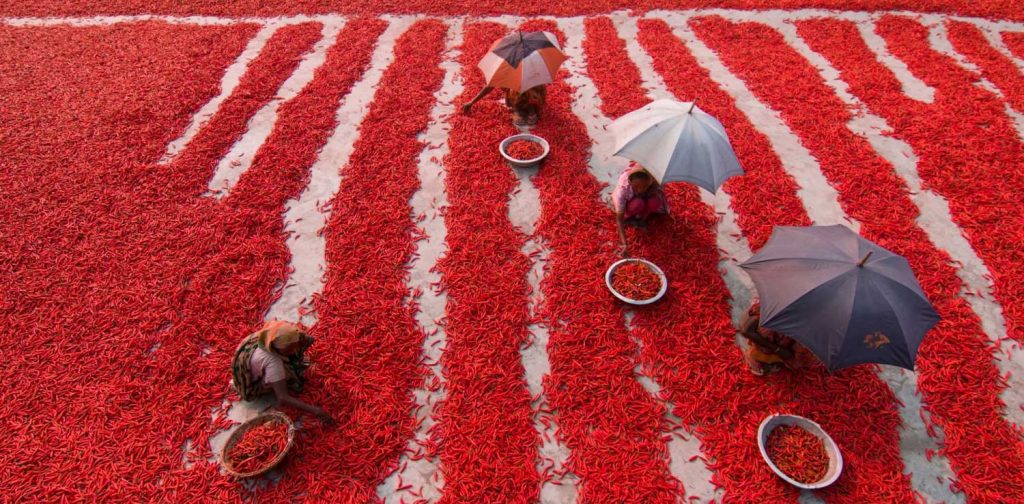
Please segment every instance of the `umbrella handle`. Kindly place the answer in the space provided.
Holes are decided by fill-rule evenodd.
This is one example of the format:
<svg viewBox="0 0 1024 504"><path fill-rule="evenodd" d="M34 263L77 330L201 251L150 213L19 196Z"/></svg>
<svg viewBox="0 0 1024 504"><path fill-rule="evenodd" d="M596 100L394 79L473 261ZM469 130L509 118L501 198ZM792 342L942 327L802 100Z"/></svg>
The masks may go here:
<svg viewBox="0 0 1024 504"><path fill-rule="evenodd" d="M695 99L692 103L691 101L691 106L688 111L688 114L692 113L692 112L695 107L695 103L696 105Z"/></svg>
<svg viewBox="0 0 1024 504"><path fill-rule="evenodd" d="M869 257L873 254L873 251L868 251L866 255L858 262L857 267L863 267L867 261Z"/></svg>

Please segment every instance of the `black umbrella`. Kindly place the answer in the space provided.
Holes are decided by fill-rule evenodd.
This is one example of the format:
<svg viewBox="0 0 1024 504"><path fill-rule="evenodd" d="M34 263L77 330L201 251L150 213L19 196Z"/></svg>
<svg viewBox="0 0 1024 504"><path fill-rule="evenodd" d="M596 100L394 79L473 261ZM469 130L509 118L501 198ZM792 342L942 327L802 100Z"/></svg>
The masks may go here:
<svg viewBox="0 0 1024 504"><path fill-rule="evenodd" d="M890 364L913 370L918 348L925 334L939 321L939 317L919 285L906 259L863 238L842 225L801 227L776 226L768 243L760 251L741 265L753 279L761 304L760 325L792 337L813 352L832 371L862 363Z"/></svg>

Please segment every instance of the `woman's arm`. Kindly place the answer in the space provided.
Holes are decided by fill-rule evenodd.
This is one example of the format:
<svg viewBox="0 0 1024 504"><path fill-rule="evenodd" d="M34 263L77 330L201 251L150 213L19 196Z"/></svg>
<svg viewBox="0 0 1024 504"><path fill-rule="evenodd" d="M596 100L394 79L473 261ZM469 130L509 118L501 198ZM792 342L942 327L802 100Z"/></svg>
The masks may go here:
<svg viewBox="0 0 1024 504"><path fill-rule="evenodd" d="M620 254L625 257L628 253L628 247L625 233L624 218L624 213L620 212L616 212L616 219L618 235L620 240Z"/></svg>
<svg viewBox="0 0 1024 504"><path fill-rule="evenodd" d="M769 341L763 337L755 330L752 331L741 331L741 335L743 336L757 345L765 349L769 349L771 353L776 353L783 348L774 343Z"/></svg>
<svg viewBox="0 0 1024 504"><path fill-rule="evenodd" d="M741 323L740 332L744 337L756 344L764 348L773 349L778 346L761 336L758 331L759 325L759 319L748 314L745 314Z"/></svg>
<svg viewBox="0 0 1024 504"><path fill-rule="evenodd" d="M318 417L323 423L334 424L334 419L321 408L311 405L292 396L288 393L286 380L282 380L270 384L275 395L280 404L290 406L295 408L312 414Z"/></svg>
<svg viewBox="0 0 1024 504"><path fill-rule="evenodd" d="M752 342L763 348L769 349L772 353L776 354L785 359L791 359L794 355L793 351L766 339L759 332L759 317L753 317L748 314L745 314L740 327L740 334Z"/></svg>
<svg viewBox="0 0 1024 504"><path fill-rule="evenodd" d="M663 212L667 214L671 215L668 203L667 195L666 195L662 186L659 183L656 187L656 196L661 204Z"/></svg>
<svg viewBox="0 0 1024 504"><path fill-rule="evenodd" d="M758 318L746 316L745 320L741 325L740 333L746 338L762 348L768 349L770 353L776 354L785 359L791 359L794 355L793 351L763 337L758 331L759 323Z"/></svg>
<svg viewBox="0 0 1024 504"><path fill-rule="evenodd" d="M544 107L546 103L546 85L541 85L536 87L539 88L536 92L535 97L535 104L534 111L538 118L539 118L542 113Z"/></svg>
<svg viewBox="0 0 1024 504"><path fill-rule="evenodd" d="M461 110L463 114L468 114L472 106L485 96L491 92L494 88L491 86L485 86L470 102L463 105Z"/></svg>

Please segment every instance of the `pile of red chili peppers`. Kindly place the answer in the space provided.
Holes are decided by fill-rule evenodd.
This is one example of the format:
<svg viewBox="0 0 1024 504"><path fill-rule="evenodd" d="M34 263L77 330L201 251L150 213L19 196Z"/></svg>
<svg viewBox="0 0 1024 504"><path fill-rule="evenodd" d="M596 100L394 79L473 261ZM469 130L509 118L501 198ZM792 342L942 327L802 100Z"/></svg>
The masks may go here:
<svg viewBox="0 0 1024 504"><path fill-rule="evenodd" d="M1007 288L1023 275L1019 248L1006 248L996 229L1015 229L1024 215L1019 205L1009 203L1007 189L1020 185L1020 174L989 168L1024 163L1024 151L1000 100L975 85L978 78L930 48L928 29L913 20L888 15L878 22L878 31L893 53L908 63L911 70L936 88L934 103L926 104L905 97L893 75L874 59L863 59L873 54L860 37L855 26L842 21L816 20L798 23L798 30L811 47L828 58L858 97L875 113L885 118L895 130L891 134L909 143L919 157L918 169L925 184L948 198L952 216L992 272L997 298L1003 307L1011 337L1020 337L1021 289ZM943 319L923 343L917 361L918 386L937 426L945 432L944 450L958 476L952 488L964 490L970 499L1024 500L1024 483L1012 477L996 490L987 482L1005 477L1007 467L1024 464L1024 449L1015 427L1001 414L1004 406L999 396L1007 385L993 364L994 352L977 316L958 294L962 285L948 254L935 248L916 224L918 212L908 200L907 190L885 162L850 163L847 156L833 161L835 176L852 176L864 167L862 181L873 180L870 186L849 183L858 189L843 192L856 197L844 205L849 213L871 227L861 233L907 258L923 287ZM864 152L867 147L851 139L843 142L829 141L829 152ZM813 115L824 121L830 108L842 118L848 117L839 104L827 105L819 99ZM992 185L988 189L969 195L963 180ZM809 120L808 130L816 124Z"/></svg>
<svg viewBox="0 0 1024 504"><path fill-rule="evenodd" d="M499 15L503 14L572 16L630 10L639 13L659 9L689 9L709 7L707 0L587 0L559 3L530 0L511 4L498 0L413 0L400 2L336 0L304 0L246 1L225 3L194 0L84 0L71 3L61 0L38 0L8 3L0 11L0 15L21 16L58 16L145 13L184 15L269 16L339 12L349 15L405 14L460 15ZM1024 20L1024 16L1014 3L1001 0L860 0L780 0L773 2L754 0L718 0L716 7L740 9L799 8L843 9L862 11L883 10L909 10L1017 20Z"/></svg>
<svg viewBox="0 0 1024 504"><path fill-rule="evenodd" d="M539 143L527 140L516 140L509 143L506 147L507 154L513 158L519 160L532 160L543 154L543 148Z"/></svg>
<svg viewBox="0 0 1024 504"><path fill-rule="evenodd" d="M447 399L437 409L436 451L428 455L439 455L444 476L444 495L451 502L485 502L497 495L516 502L537 502L541 477L536 470L538 437L532 426L531 396L523 380L524 373L519 348L528 343L529 258L521 251L526 238L509 222L508 196L517 185L516 176L495 150L500 141L517 132L506 106L495 93L475 105L472 115L453 115L448 141L450 152L444 159L445 181L449 205L443 210L447 232L447 254L437 263L448 298L445 324L447 345L442 357L446 380ZM508 28L492 23L466 23L459 59L464 90L455 102L456 107L471 100L485 83L476 65L494 41L507 34Z"/></svg>
<svg viewBox="0 0 1024 504"><path fill-rule="evenodd" d="M621 265L614 270L612 277L612 287L620 294L628 298L636 300L646 300L652 298L659 292L661 285L660 277L644 263L635 261Z"/></svg>
<svg viewBox="0 0 1024 504"><path fill-rule="evenodd" d="M1004 32L1002 36L1003 41L1014 55L1019 58L1024 58L1024 33L1018 32Z"/></svg>
<svg viewBox="0 0 1024 504"><path fill-rule="evenodd" d="M447 252L437 267L448 295L444 365L447 394L420 453L403 452L416 427L412 390L423 383L416 296L407 290L408 263L421 236L408 200L419 187L417 165L439 85L449 20L417 20L398 40L362 124L343 124L360 132L335 199L317 204L333 210L325 230L325 287L312 302L318 318L310 358L317 362L304 395L343 420L336 430L305 421L286 479L258 491L259 500L375 501L379 484L397 468L399 457L440 457L444 500L535 502L556 469L538 454L534 414L559 422L557 437L572 453L563 472L578 476L581 501L673 502L687 490L669 473L668 441L683 434L664 424L664 398L695 435L725 500L793 503L798 495L759 462L755 432L764 416L779 409L814 418L830 433L849 462L840 481L820 494L830 502L909 502L916 496L900 455L898 401L870 366L828 374L821 366L759 379L745 371L734 338L729 294L720 272L716 214L689 184L665 186L675 218L630 239L635 251L660 265L673 283L663 303L637 312L627 328L622 307L603 291L603 271L615 258L614 215L602 198L602 186L588 171L593 140L571 106L577 92L560 72L536 133L559 140L545 169L533 176L542 210L533 235L510 224L508 198L519 182L493 149L515 130L501 101L484 99L470 115L453 115L445 160ZM5 495L15 501L244 500L253 496L221 475L210 460L209 436L229 424L222 409L233 351L241 338L259 326L290 266L281 212L309 181L309 171L339 120L335 110L367 70L387 21L372 16L349 19L309 84L277 109L278 120L230 195L220 201L202 196L215 167L322 36L319 22L282 26L245 70L237 87L176 159L157 165L167 144L184 132L193 113L218 93L221 77L261 27L257 25L145 21L89 26L0 24L0 200L1 353L5 356L0 465ZM957 480L944 482L976 502L1024 501L1024 442L1002 413L1005 384L977 316L961 297L956 267L918 226L919 212L893 167L847 127L852 114L809 64L768 26L700 16L687 22L758 99L776 111L811 154L865 236L906 257L943 319L924 342L918 361L918 385ZM892 126L891 135L913 147L924 186L949 200L951 215L989 268L1011 337L1024 341L1024 263L1021 248L1004 246L1024 220L1017 196L1024 191L1024 151L1005 106L1024 107L1021 72L970 23L947 23L952 45L979 68L978 76L930 48L927 27L905 16L883 16L876 25L889 50L936 91L933 104L910 99L848 20L822 18L794 22L803 39L840 71L852 94ZM756 252L776 225L810 225L797 185L766 138L662 21L642 18L637 39L673 97L698 102L725 125L746 173L724 185L742 233ZM585 19L585 67L602 100L601 113L612 119L649 102L649 94L609 16ZM378 10L378 4L128 2L46 2L5 4L0 14L42 15L162 12L224 15ZM507 27L470 19L458 51L464 90L454 105L468 102L483 83L475 64ZM543 381L549 404L539 413L524 383L520 348L534 344L527 327L533 323L549 329L550 374ZM527 239L547 248L543 301L531 315ZM399 9L480 13L502 11L504 4L413 1ZM951 11L1024 18L1004 2L956 2ZM900 0L857 0L849 7L913 7ZM636 381L638 369L663 387L655 399ZM577 12L606 9L607 1L549 7ZM1004 34L1007 47L1022 56L1024 36ZM981 76L991 82L1006 99L976 85ZM550 21L525 26L562 35Z"/></svg>
<svg viewBox="0 0 1024 504"><path fill-rule="evenodd" d="M851 460L856 460L836 484L821 492L829 498L840 496L851 501L878 499L897 501L913 498L908 479L902 474L897 431L900 422L893 395L870 367L852 368L831 376L819 365L794 374L781 374L768 380L754 378L741 362L729 310L728 293L718 271L720 257L715 236L716 212L701 203L695 189L669 184L666 189L679 226L670 233L651 232L643 255L658 264L674 284L664 302L635 314L634 333L643 341L644 358L675 405L675 412L687 424L699 426L694 430L714 472L712 479L730 495L746 501L779 501L793 498L793 490L765 467L753 467L750 461L760 457L755 439L759 422L780 405L794 413L815 418L831 433ZM652 57L654 66L675 98L684 102L698 96L702 107L725 123L747 173L725 184L742 231L756 251L775 224L800 225L810 223L794 184L766 139L663 22L641 20L638 40ZM610 79L597 82L604 101L632 95L629 84ZM615 65L622 53L593 53L602 64ZM851 417L873 425L871 432L853 427ZM859 476L861 467L870 467L871 480L864 480ZM673 297L677 285L686 293ZM720 398L707 402L705 393ZM769 194L763 187L777 188Z"/></svg>
<svg viewBox="0 0 1024 504"><path fill-rule="evenodd" d="M774 428L768 436L765 446L767 454L774 464L789 477L801 483L808 484L819 482L824 478L829 466L829 458L824 445L818 437L799 426L781 425Z"/></svg>
<svg viewBox="0 0 1024 504"><path fill-rule="evenodd" d="M288 425L281 421L274 419L259 424L246 430L239 441L227 450L225 461L238 473L246 474L265 469L287 446Z"/></svg>
<svg viewBox="0 0 1024 504"><path fill-rule="evenodd" d="M551 371L545 379L545 391L559 427L558 437L572 450L566 469L583 480L578 490L581 501L608 502L674 502L683 491L681 483L669 474L667 445L663 428L664 408L640 384L635 375L637 346L625 326L623 305L607 294L604 278L609 264L617 261L614 211L601 200L602 185L588 172L591 144L585 125L571 108L575 91L566 79L568 72L563 69L554 83L549 86L544 116L535 130L541 138L557 139L558 145L533 180L540 192L541 214L536 230L549 249L546 275L541 285L544 299L540 315L549 328L550 338L548 349ZM527 22L523 29L550 31L564 41L564 34L550 21Z"/></svg>

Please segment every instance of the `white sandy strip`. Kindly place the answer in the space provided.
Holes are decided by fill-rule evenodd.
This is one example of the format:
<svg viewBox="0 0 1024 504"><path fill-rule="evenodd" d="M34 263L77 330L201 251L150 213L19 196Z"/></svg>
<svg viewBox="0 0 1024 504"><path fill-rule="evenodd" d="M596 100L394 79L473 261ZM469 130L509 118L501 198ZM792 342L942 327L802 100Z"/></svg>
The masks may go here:
<svg viewBox="0 0 1024 504"><path fill-rule="evenodd" d="M1021 72L1024 72L1024 59L1019 57L1009 49L1002 37L1002 32L1000 28L993 23L980 23L974 22L973 24L977 26L990 44L994 48L1014 63Z"/></svg>
<svg viewBox="0 0 1024 504"><path fill-rule="evenodd" d="M271 307L263 319L300 320L308 327L316 321L314 314L299 315L299 307L308 309L311 305L312 295L319 292L323 285L322 275L325 263L325 243L318 233L325 224L329 215L329 209L326 205L336 193L341 181L340 171L348 162L358 130L351 126L362 122L384 70L394 59L393 48L397 38L414 22L413 18L388 18L390 22L388 29L383 33L371 58L370 68L342 101L336 113L338 125L313 166L311 181L298 200L288 201L285 214L285 229L291 232L287 241L292 257L291 266L295 269L285 285L283 295ZM274 404L270 397L253 402L224 400L220 408L225 410L229 418L237 422L243 422L254 417ZM237 425L211 435L210 443L213 453L217 454ZM330 39L334 39L340 29L340 22L334 22L336 29ZM311 271L320 271L316 276Z"/></svg>
<svg viewBox="0 0 1024 504"><path fill-rule="evenodd" d="M427 371L423 386L413 392L415 405L414 415L419 425L399 459L399 467L378 486L377 495L389 504L425 499L434 503L440 498L444 480L438 457L423 456L427 449L423 442L434 439L435 413L438 404L446 398L445 380L441 360L447 341L443 322L447 300L446 293L439 288L440 274L434 269L444 252L447 233L443 213L448 204L445 188L445 173L442 161L449 151L447 140L451 127L449 119L455 111L454 101L463 91L458 58L463 37L463 22L455 19L449 27L444 58L440 65L445 72L427 128L418 138L426 144L420 154L418 162L419 188L411 198L413 219L422 219L418 226L425 238L417 242L410 269L409 288L411 294L420 291L416 321L426 334L420 357ZM409 489L397 490L411 484Z"/></svg>
<svg viewBox="0 0 1024 504"><path fill-rule="evenodd" d="M952 219L947 202L940 196L929 190L923 190L917 170L917 156L909 145L886 134L891 129L884 119L871 113L864 104L850 93L848 85L840 79L839 73L824 57L813 51L799 35L794 25L773 20L769 24L783 35L788 43L819 71L823 80L854 113L854 118L847 124L850 130L868 141L879 155L890 163L909 189L911 199L921 212L916 221L938 249L947 251L953 259L963 264L957 271L965 286L961 294L971 305L987 330L1001 331L1005 336L1005 325L1002 319L1001 309L989 295L987 300L981 297L964 295L965 289L990 291L991 285L985 278L988 273L987 268L966 241ZM948 459L940 455L934 455L929 463L925 454L926 450L934 450L936 446L918 417L918 425L908 425L905 420L901 437L901 453L911 471L912 485L930 502L963 502L964 494L951 494L948 489L952 474ZM897 368L884 366L881 374L904 404L903 409L909 413L921 409L920 398L916 392L916 375ZM932 469L922 474L916 467Z"/></svg>
<svg viewBox="0 0 1024 504"><path fill-rule="evenodd" d="M841 223L859 233L859 224L849 219L838 204L838 194L822 173L816 159L802 144L797 136L792 132L778 113L760 102L742 82L734 76L710 49L698 39L686 23L687 18L678 15L668 14L662 17L671 24L675 34L684 41L702 66L708 70L712 79L733 96L737 106L769 140L784 168L795 180L799 188L797 194L808 209L814 209L809 215L815 224ZM735 18L755 21L762 18L750 12Z"/></svg>
<svg viewBox="0 0 1024 504"><path fill-rule="evenodd" d="M540 322L538 310L543 301L543 292L540 285L545 273L549 252L546 241L534 232L540 212L540 194L532 180L537 173L537 168L529 169L517 169L515 173L520 183L509 199L509 217L511 224L528 237L521 251L530 258L531 266L527 278L531 293L529 303L530 315L533 321L528 325L529 339L527 344L520 349L526 384L530 393L536 400L531 406L533 410L533 423L540 439L537 468L545 480L541 488L540 502L544 504L570 504L576 502L579 478L574 474L565 470L572 452L561 439L556 415L552 413L543 385L544 377L551 373L549 354L547 350L550 338L548 327Z"/></svg>
<svg viewBox="0 0 1024 504"><path fill-rule="evenodd" d="M565 35L566 41L563 49L568 59L564 64L570 75L567 80L574 90L572 105L573 112L586 127L592 141L589 171L604 187L602 193L602 199L610 204L610 198L619 177L629 160L625 158L614 156L614 143L611 133L606 129L612 121L601 112L602 101L595 84L589 77L586 58L582 46L584 35L583 18L563 18L556 20L560 29Z"/></svg>
<svg viewBox="0 0 1024 504"><path fill-rule="evenodd" d="M984 331L1001 353L995 360L1001 374L1007 377L1008 386L1000 396L1006 405L1004 416L1017 427L1024 427L1024 348L1007 336L1002 309L992 295L993 288L989 271L957 228L956 238L963 243L951 243L952 248L944 247L960 265L958 271L965 284L960 295L969 302L981 318ZM992 82L981 76L980 69L954 48L948 37L947 27L940 16L921 16L929 29L929 40L933 49L953 59L963 68L976 75L978 80L976 85L989 91L1004 101L1004 109L1014 125L1019 137L1024 141L1024 113L1013 108L1004 95ZM935 207L942 212L943 217L949 217L949 225L953 225L947 204L943 198L940 206ZM993 46L1009 53L1000 37L986 36L990 42L994 39L999 42ZM921 185L914 169L916 184L908 183L911 190ZM1011 57L1020 66L1021 60ZM982 32L988 34L993 33L982 28Z"/></svg>
<svg viewBox="0 0 1024 504"><path fill-rule="evenodd" d="M533 423L540 439L538 458L536 466L544 479L539 500L544 504L570 504L576 502L579 478L574 474L565 470L572 452L560 438L557 416L553 414L543 386L544 377L550 374L551 370L549 355L547 350L550 339L549 328L541 322L537 311L544 300L541 285L550 251L544 239L535 233L540 213L540 194L532 179L537 173L537 168L514 170L520 183L509 198L509 217L511 224L528 237L520 251L530 258L531 266L527 279L530 290L529 308L532 321L528 326L529 340L520 350L526 383L531 396L537 399L530 405L533 410Z"/></svg>
<svg viewBox="0 0 1024 504"><path fill-rule="evenodd" d="M903 425L901 433L901 456L907 469L912 472L912 485L923 493L932 492L932 487L940 486L933 492L947 500L953 499L947 488L936 484L939 477L948 478L952 476L947 463L944 469L938 460L933 464L925 460L923 447L927 443L932 443L932 449L938 448L929 436L920 415L924 413L915 394L917 377L910 373L902 374L891 371L882 371L879 375L893 391L902 404L899 411ZM777 130L761 123L759 119L745 110L757 101L745 86L703 42L699 40L682 19L672 23L675 34L686 43L701 65L708 69L713 79L736 99L738 105L751 119L755 126L767 136L773 146L794 134L786 127L787 137L776 139ZM812 221L821 224L835 224L852 223L854 229L860 228L857 223L845 215L837 199L830 199L824 209L819 202L823 199L820 193L818 198L809 201L801 196L801 200ZM810 188L802 186L804 192L835 192L831 187L818 186ZM771 21L769 17L748 18L739 17L735 21ZM809 502L815 499L805 493L802 497L801 502ZM811 157L814 168L824 178L816 161ZM761 103L754 108L767 107ZM839 212L840 219L832 217Z"/></svg>
<svg viewBox="0 0 1024 504"><path fill-rule="evenodd" d="M583 17L558 19L559 27L566 37L566 43L563 49L568 58L564 65L569 72L568 82L574 89L572 111L586 127L591 141L591 156L588 167L590 172L601 184L605 184L604 197L608 198L628 160L613 155L614 145L613 137L607 128L611 121L601 110L601 100L596 85L589 77L586 58L582 45L584 36ZM707 469L705 461L699 458L690 463L690 457L703 454L699 451L699 443L691 436L683 434L686 430L678 417L673 414L674 404L660 398L661 387L645 368L638 364L635 370L636 378L647 392L665 408L664 417L669 428L663 432L669 453L669 471L684 487L686 494L701 497L707 500L715 497L714 488L709 482L711 474ZM631 332L632 310L626 310L626 328ZM638 345L638 354L643 345L638 339L631 338Z"/></svg>
<svg viewBox="0 0 1024 504"><path fill-rule="evenodd" d="M1012 61L1018 68L1022 72L1024 72L1024 57L1019 56L1008 47L1003 37L1003 32L985 25L981 25L982 31L993 46ZM1016 32L1020 35L1024 35L1024 32Z"/></svg>
<svg viewBox="0 0 1024 504"><path fill-rule="evenodd" d="M541 489L540 502L544 504L573 504L577 500L579 478L574 474L566 471L566 464L571 456L571 451L561 438L557 418L553 413L543 386L543 378L551 373L550 360L547 350L549 342L549 328L540 321L538 310L543 300L543 292L540 285L545 273L549 250L545 240L535 232L540 215L541 205L539 192L532 179L537 173L537 169L515 169L519 184L510 196L508 212L509 222L528 238L520 251L529 257L531 268L526 277L531 291L529 303L530 316L533 321L528 326L529 338L527 344L519 349L524 370L524 378L531 396L537 399L530 405L533 410L533 423L540 442L536 466L544 480ZM492 16L480 20L501 24L511 28L521 25L526 19L516 16Z"/></svg>
<svg viewBox="0 0 1024 504"><path fill-rule="evenodd" d="M735 213L730 205L731 197L724 187L713 195L701 189L700 194L702 201L713 207L718 217L716 229L716 242L723 257L719 264L719 268L732 297L732 316L734 324L738 325L742 314L752 301L753 284L748 275L737 266L752 255L750 246L737 223ZM627 53L639 70L641 79L650 99L697 99L699 104L699 97L677 97L669 91L661 76L655 71L652 58L638 43L638 24L635 18L623 15L611 16L621 38L626 41Z"/></svg>
<svg viewBox="0 0 1024 504"><path fill-rule="evenodd" d="M285 231L289 234L286 243L291 254L291 273L283 286L281 295L267 312L266 319L301 321L308 327L315 323L316 317L312 311L312 297L321 291L326 266L325 255L325 240L319 233L329 219L331 202L343 181L341 171L347 164L361 127L384 71L394 60L394 48L398 38L417 19L416 17L384 17L390 24L380 37L371 58L370 67L342 101L336 113L337 126L319 154L312 168L309 183L297 199L290 200L286 205L284 216Z"/></svg>
<svg viewBox="0 0 1024 504"><path fill-rule="evenodd" d="M921 211L918 223L938 248L947 252L958 265L957 272L963 283L960 294L970 305L981 320L983 331L1000 352L995 362L1001 374L1008 375L1008 386L999 397L1006 403L1004 418L1018 426L1024 425L1024 352L1018 344L1008 338L1002 308L992 295L993 287L989 269L977 255L951 216L948 203L943 197L930 190L924 190L917 169L917 157L910 146L886 134L892 129L879 117L870 114L861 102L849 94L845 83L839 82L837 72L834 79L827 79L842 99L862 113L863 117L851 123L851 130L867 138L881 155L890 161L907 184L912 199ZM976 67L954 50L948 39L944 25L937 19L929 26L932 46L935 50L956 60L967 70L980 75ZM837 71L818 55L820 62L811 60L826 76ZM1017 116L1018 131L1024 136L1024 117L1007 106L1007 113ZM986 80L980 78L979 85L1002 97L1001 93Z"/></svg>
<svg viewBox="0 0 1024 504"><path fill-rule="evenodd" d="M883 369L879 376L885 381L901 403L899 411L903 427L900 434L901 456L907 470L911 473L913 486L930 500L956 502L957 497L949 491L946 482L952 481L953 474L946 459L933 459L934 463L928 461L925 455L927 449L936 450L938 446L937 442L928 436L926 427L921 417L925 412L921 410L920 400L916 393L916 375L895 369ZM676 32L689 46L703 66L709 69L713 78L736 98L737 94L730 90L738 85L745 87L703 43L698 40L685 24L678 23ZM813 221L822 224L842 224L843 220L853 222L843 211L837 199L830 200L831 209L823 213L821 207L801 197L804 206ZM756 19L737 17L735 21L772 21L772 17L764 16ZM774 145L773 135L754 119L755 126L766 134ZM830 216L838 212L843 212L842 220L834 220ZM908 79L903 83L913 86L913 81ZM815 170L821 171L815 160ZM716 77L716 68L722 73ZM816 192L825 188L817 187Z"/></svg>
<svg viewBox="0 0 1024 504"><path fill-rule="evenodd" d="M270 23L263 26L258 32L248 43L244 50L226 70L221 81L219 94L204 104L193 116L188 126L182 136L169 143L164 154L158 164L165 164L169 162L182 151L205 124L218 110L222 102L230 96L238 85L241 77L248 68L253 59L261 52L272 35L280 28L280 24Z"/></svg>
<svg viewBox="0 0 1024 504"><path fill-rule="evenodd" d="M717 216L717 223L715 227L716 241L721 257L718 267L731 296L732 317L734 324L738 324L740 315L750 303L754 286L748 276L739 269L738 264L752 255L749 244L743 236L735 219L735 214L729 205L730 197L724 188L714 195L698 188L702 201L713 208ZM708 467L708 459L700 450L700 442L692 433L689 426L683 425L678 417L670 413L668 418L675 431L669 444L672 473L682 481L689 497L694 497L703 502L716 501L722 498L723 492L711 483L712 473ZM615 14L611 17L619 37L625 41L627 54L638 69L647 96L651 99L678 99L668 89L661 76L655 71L652 58L638 43L638 25L635 17ZM661 388L652 381L649 391L656 392ZM610 135L602 141L612 144L612 139ZM675 407L670 403L666 403L670 412ZM607 135L605 129L597 133Z"/></svg>
<svg viewBox="0 0 1024 504"><path fill-rule="evenodd" d="M326 52L335 42L344 22L339 22L323 23L321 39L303 57L296 69L282 84L273 98L256 112L249 120L246 132L232 146L228 153L220 160L216 169L208 184L208 195L218 199L227 196L240 179L250 168L257 152L272 132L277 120L279 107L284 103L294 98L313 80L316 71L326 60Z"/></svg>
<svg viewBox="0 0 1024 504"><path fill-rule="evenodd" d="M936 16L921 16L921 21L929 28L929 41L932 49L952 59L960 66L976 76L977 86L990 92L1003 100L1006 113L1014 125L1020 139L1024 141L1024 114L1013 107L1002 92L993 83L983 76L981 70L965 56L955 49L948 36L948 30L943 18Z"/></svg>
<svg viewBox="0 0 1024 504"><path fill-rule="evenodd" d="M720 502L724 494L722 490L715 488L711 481L712 473L707 466L707 458L701 450L701 442L674 412L675 402L662 399L662 386L638 363L634 369L635 378L642 388L664 408L663 418L666 426L662 431L661 438L667 445L669 453L669 473L682 484L685 494L676 497L679 502L696 502L707 503ZM633 321L635 317L635 310L629 309L624 312L624 324L632 342L636 345L635 360L639 360L643 351L644 342L635 337L633 331Z"/></svg>
<svg viewBox="0 0 1024 504"><path fill-rule="evenodd" d="M861 101L849 92L849 86L840 80L838 72L825 58L814 52L801 39L799 44L792 42L824 76L827 83L836 90L838 95L860 114L850 125L853 131L869 140L879 154L891 163L907 185L911 198L921 211L919 223L936 246L945 251L958 263L957 274L965 286L962 296L968 301L981 320L983 329L989 338L1006 346L1006 322L1002 316L1002 309L992 294L993 287L989 270L952 219L948 203L944 198L930 190L923 190L921 177L918 171L918 158L908 144L889 135L892 129L884 119L870 113ZM938 16L932 16L925 21L930 24L930 39L934 49L954 59L967 70L979 75L978 69L952 47ZM1001 93L985 79L980 84L1001 97ZM889 67L891 73L901 72L907 66L893 63L899 68ZM879 58L886 66L887 60ZM782 32L788 39L792 36Z"/></svg>
<svg viewBox="0 0 1024 504"><path fill-rule="evenodd" d="M738 327L742 314L751 302L755 292L753 284L748 275L741 271L738 265L753 255L750 246L736 220L735 214L730 204L732 196L722 187L715 195L700 190L702 201L713 208L718 216L716 228L716 240L720 254L719 269L730 292L733 324ZM649 97L656 99L664 98L677 99L689 97L675 97L669 90L661 76L655 71L652 57L638 44L638 28L636 19L629 17L614 17L620 37L625 40L628 54L639 70ZM691 462L685 458L687 466L682 469L686 474L687 492L704 502L720 500L724 494L710 483L712 473L707 466L706 457L701 457ZM680 438L690 451L698 451L701 443L687 430L687 437ZM804 504L817 504L821 499L809 492L802 492L798 500ZM737 334L736 341L739 345L741 337ZM689 485L698 484L692 491Z"/></svg>
<svg viewBox="0 0 1024 504"><path fill-rule="evenodd" d="M933 103L936 90L914 75L903 61L895 57L888 49L886 41L877 33L875 23L872 19L857 23L857 27L868 48L875 53L877 60L891 70L894 76L901 84L904 94L909 98L926 103Z"/></svg>

